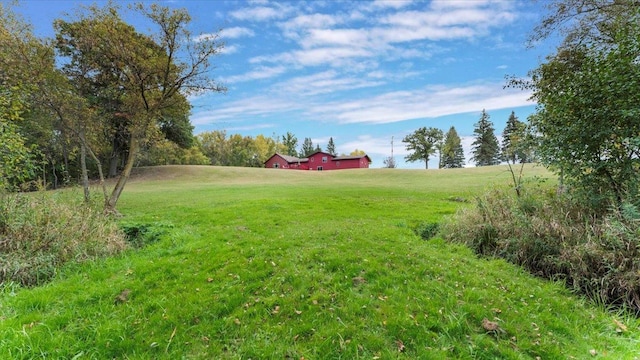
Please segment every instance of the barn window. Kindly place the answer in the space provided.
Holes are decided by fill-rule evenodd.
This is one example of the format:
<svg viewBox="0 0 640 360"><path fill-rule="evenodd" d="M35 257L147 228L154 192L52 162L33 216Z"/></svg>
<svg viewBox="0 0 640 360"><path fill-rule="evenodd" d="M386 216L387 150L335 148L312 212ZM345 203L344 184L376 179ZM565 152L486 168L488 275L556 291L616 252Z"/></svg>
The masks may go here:
<svg viewBox="0 0 640 360"><path fill-rule="evenodd" d="M337 161L336 163L336 167L340 167L340 161Z"/></svg>
<svg viewBox="0 0 640 360"><path fill-rule="evenodd" d="M323 167L322 166L318 166L317 169L318 171L322 171L323 169Z"/></svg>
<svg viewBox="0 0 640 360"><path fill-rule="evenodd" d="M273 168L279 168L280 166L281 165L277 162L276 162L274 163L273 164Z"/></svg>
<svg viewBox="0 0 640 360"><path fill-rule="evenodd" d="M328 158L325 156L322 157L322 162L325 163L328 161Z"/></svg>

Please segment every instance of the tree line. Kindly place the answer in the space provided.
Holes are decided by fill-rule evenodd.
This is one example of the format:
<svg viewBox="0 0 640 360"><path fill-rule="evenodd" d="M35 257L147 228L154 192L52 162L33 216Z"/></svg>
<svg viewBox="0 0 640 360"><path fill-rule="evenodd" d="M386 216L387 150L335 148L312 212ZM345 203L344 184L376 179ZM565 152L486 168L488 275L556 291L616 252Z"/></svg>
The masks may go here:
<svg viewBox="0 0 640 360"><path fill-rule="evenodd" d="M478 166L497 165L504 161L515 164L516 162L525 163L534 160L534 143L533 138L526 123L519 120L513 111L509 117L502 133L502 144L498 142L493 124L488 113L483 109L479 120L474 125L475 139L472 144L472 161ZM465 164L465 158L461 140L454 126L451 126L445 135L441 129L430 127L421 127L401 140L406 144L406 148L410 153L404 159L409 162L424 161L427 169L430 157L438 152L439 160L438 168L462 168ZM391 156L384 161L386 167L395 167L395 162Z"/></svg>

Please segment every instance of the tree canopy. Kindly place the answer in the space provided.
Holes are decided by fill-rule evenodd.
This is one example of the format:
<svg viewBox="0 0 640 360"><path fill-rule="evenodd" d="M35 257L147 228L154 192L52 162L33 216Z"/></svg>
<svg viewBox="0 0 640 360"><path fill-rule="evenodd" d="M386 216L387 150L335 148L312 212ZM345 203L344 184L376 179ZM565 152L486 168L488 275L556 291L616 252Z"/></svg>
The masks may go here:
<svg viewBox="0 0 640 360"><path fill-rule="evenodd" d="M209 75L211 58L221 52L222 46L214 37L195 42L188 29L191 18L185 10L173 10L154 4L147 6L140 4L133 6L134 10L143 15L156 26L157 32L150 35L142 34L121 19L118 7L110 4L104 8L90 7L70 20L58 20L54 23L56 31L56 46L60 54L67 59L63 69L81 95L87 98L92 105L98 108L112 130L115 154L127 152L123 169L113 190L106 201L105 208L110 211L115 211L116 204L125 185L141 147L159 132L164 132L167 138L185 146L190 144L190 128L187 120L190 107L184 97L196 91L225 91Z"/></svg>
<svg viewBox="0 0 640 360"><path fill-rule="evenodd" d="M404 137L402 141L407 144L406 150L412 152L404 158L410 162L421 161L425 161L425 169L428 169L428 163L431 155L435 154L437 143L441 141L443 137L443 132L439 129L431 127L428 128L422 127L415 131L415 132Z"/></svg>
<svg viewBox="0 0 640 360"><path fill-rule="evenodd" d="M530 72L531 81L511 82L533 90L533 99L538 103L537 114L531 118L531 124L539 137L538 154L542 162L563 175L564 180L586 199L595 209L605 209L612 204L620 206L625 202L637 199L638 189L637 173L640 168L640 74L640 2L634 1L607 2L591 0L578 3L573 1L554 2L555 11L547 17L548 21L541 26L539 36L545 36L566 18L573 18L577 24L568 34L563 45L541 65Z"/></svg>
<svg viewBox="0 0 640 360"><path fill-rule="evenodd" d="M443 145L442 143L441 158L440 163L442 168L459 168L463 167L465 163L464 152L462 145L461 140L455 128L452 125L445 135Z"/></svg>
<svg viewBox="0 0 640 360"><path fill-rule="evenodd" d="M497 138L495 136L493 124L490 120L490 117L483 108L479 121L474 124L474 133L476 137L472 145L472 151L473 155L472 159L476 164L476 166L483 166L496 165L500 163L500 151Z"/></svg>

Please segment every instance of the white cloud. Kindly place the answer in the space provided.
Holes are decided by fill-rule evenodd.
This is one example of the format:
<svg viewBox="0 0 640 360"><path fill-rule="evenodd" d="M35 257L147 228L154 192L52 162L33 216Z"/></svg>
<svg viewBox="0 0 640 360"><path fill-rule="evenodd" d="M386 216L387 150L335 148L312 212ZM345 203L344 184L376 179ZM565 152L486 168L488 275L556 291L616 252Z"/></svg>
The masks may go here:
<svg viewBox="0 0 640 360"><path fill-rule="evenodd" d="M256 34L255 33L252 29L244 27L232 27L230 28L226 28L221 31L221 36L225 39L233 39L243 37L252 37Z"/></svg>
<svg viewBox="0 0 640 360"><path fill-rule="evenodd" d="M517 107L531 105L528 99L531 95L517 90L502 90L502 84L490 84L488 85L471 85L454 87L438 86L430 86L426 88L414 91L400 91L390 92L368 98L323 104L310 108L309 112L321 114L326 119L333 119L341 123L357 123L380 124L397 122L414 119L431 118L453 114L473 112L483 108L489 110Z"/></svg>
<svg viewBox="0 0 640 360"><path fill-rule="evenodd" d="M300 110L304 105L294 100L260 95L246 98L226 103L215 110L202 111L194 114L190 120L193 125L202 125L213 124L228 121L236 121L243 118L258 118L275 114L280 114L296 110Z"/></svg>
<svg viewBox="0 0 640 360"><path fill-rule="evenodd" d="M239 47L235 45L226 45L221 49L220 53L222 54L226 54L227 55L236 53L239 51Z"/></svg>
<svg viewBox="0 0 640 360"><path fill-rule="evenodd" d="M286 67L282 66L268 67L264 66L260 66L252 71L242 74L222 78L222 81L229 83L234 83L265 79L271 78L279 75L287 71Z"/></svg>
<svg viewBox="0 0 640 360"><path fill-rule="evenodd" d="M273 7L267 6L259 6L246 8L239 10L231 12L230 15L234 18L238 20L249 21L265 21L277 19L281 19L288 15L292 10L289 6L281 4L273 4Z"/></svg>
<svg viewBox="0 0 640 360"><path fill-rule="evenodd" d="M284 94L292 94L308 96L323 94L341 91L357 89L361 88L378 86L384 84L384 81L363 79L358 77L351 77L338 74L335 70L330 70L323 72L306 76L302 76L291 79L275 85L274 89Z"/></svg>
<svg viewBox="0 0 640 360"><path fill-rule="evenodd" d="M194 114L192 121L195 125L207 124L232 119L266 116L295 111L304 115L297 117L301 119L321 119L325 121L346 124L381 124L458 114L477 112L483 109L487 110L508 109L533 105L527 100L530 94L517 90L504 90L501 83L481 85L447 86L431 86L416 90L394 91L354 100L343 100L325 102L310 95L322 94L324 85L347 89L356 87L375 86L375 83L360 83L355 79L347 79L343 82L330 71L310 76L297 78L277 85L269 91L269 96L255 96L228 103L214 110ZM305 87L304 80L315 83ZM286 92L286 85L291 86Z"/></svg>

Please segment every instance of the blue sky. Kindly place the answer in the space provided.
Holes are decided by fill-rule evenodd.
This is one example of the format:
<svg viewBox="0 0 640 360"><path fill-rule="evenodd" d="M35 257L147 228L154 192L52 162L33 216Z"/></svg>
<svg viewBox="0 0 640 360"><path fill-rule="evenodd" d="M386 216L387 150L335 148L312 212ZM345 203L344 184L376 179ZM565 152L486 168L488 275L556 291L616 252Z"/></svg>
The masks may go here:
<svg viewBox="0 0 640 360"><path fill-rule="evenodd" d="M204 131L225 130L230 134L280 136L288 131L297 136L300 145L307 136L324 149L332 136L339 152L347 154L356 149L364 150L373 160L372 167L383 167L383 161L393 150L399 168L424 168L424 163L406 163L403 157L407 154L401 138L423 126L440 128L445 132L454 125L462 139L469 164L474 125L484 108L488 112L499 136L512 110L522 121L535 110L527 92L504 88L506 75L524 76L550 53L550 46L543 44L533 49L526 49L526 39L543 14L542 2L498 0L370 1L176 1L161 2L169 7L185 7L193 17L192 32L206 36L219 30L225 45L223 53L215 59L214 77L229 88L226 94L206 94L192 99L193 111L191 118L196 134ZM74 11L79 4L92 4L87 1L27 1L22 2L15 10L32 23L38 35L53 36L52 21ZM128 15L124 18L134 25L140 25L140 20ZM428 167L437 168L437 160L434 156Z"/></svg>

